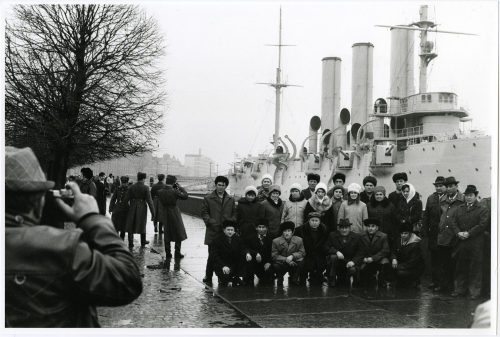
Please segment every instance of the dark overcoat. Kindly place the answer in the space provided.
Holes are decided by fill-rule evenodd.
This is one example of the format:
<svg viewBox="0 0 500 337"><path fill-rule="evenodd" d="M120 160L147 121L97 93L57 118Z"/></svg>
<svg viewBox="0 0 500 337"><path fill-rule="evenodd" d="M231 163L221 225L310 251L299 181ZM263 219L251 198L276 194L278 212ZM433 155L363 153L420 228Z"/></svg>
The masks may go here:
<svg viewBox="0 0 500 337"><path fill-rule="evenodd" d="M388 242L388 238L386 234L378 231L373 235L371 241L368 233L364 233L361 237L361 245L363 253L363 257L371 257L373 260L373 262L377 262L385 258L389 258L390 250Z"/></svg>
<svg viewBox="0 0 500 337"><path fill-rule="evenodd" d="M377 202L374 197L367 205L368 211L368 216L371 218L376 218L380 221L379 230L380 231L388 235L389 242L392 247L399 236L398 224L396 216L396 212L395 208L389 200L388 198L384 198L381 202Z"/></svg>
<svg viewBox="0 0 500 337"><path fill-rule="evenodd" d="M324 249L327 255L335 255L339 250L344 256L346 262L353 261L358 267L361 263L363 258L363 251L361 245L360 239L360 235L353 232L350 232L346 237L342 236L338 230L330 233L324 245Z"/></svg>
<svg viewBox="0 0 500 337"><path fill-rule="evenodd" d="M165 238L169 238L170 242L179 242L187 239L187 237L180 210L177 204L177 200L184 200L188 199L188 194L184 188L178 186L178 189L174 189L171 185L166 185L163 189L158 192L158 198L161 209L162 207L161 217L157 220L162 223L165 231Z"/></svg>
<svg viewBox="0 0 500 337"><path fill-rule="evenodd" d="M95 183L91 180L93 179L84 179L79 182L79 185L81 193L92 195L95 199L97 195L97 191Z"/></svg>
<svg viewBox="0 0 500 337"><path fill-rule="evenodd" d="M236 211L234 198L225 191L222 199L219 198L215 189L213 192L206 195L202 202L201 211L201 215L206 227L204 243L206 245L211 245L217 236L222 233L222 225L225 220L236 221Z"/></svg>
<svg viewBox="0 0 500 337"><path fill-rule="evenodd" d="M98 206L100 215L105 215L106 213L106 188L105 183L101 182L100 180L96 180L95 182L96 188L96 199Z"/></svg>
<svg viewBox="0 0 500 337"><path fill-rule="evenodd" d="M309 200L312 196L314 193L314 192L313 190L312 192L310 188L306 188L301 191L302 196L307 200Z"/></svg>
<svg viewBox="0 0 500 337"><path fill-rule="evenodd" d="M440 199L439 193L435 192L427 198L425 209L423 213L422 226L422 236L428 238L429 249L433 250L437 249L437 242L439 223L441 214Z"/></svg>
<svg viewBox="0 0 500 337"><path fill-rule="evenodd" d="M328 237L328 232L325 226L322 223L317 229L316 235L313 235L313 231L308 222L303 225L297 228L294 234L295 235L302 238L306 254L305 259L305 265L307 269L315 268L317 267L322 268L326 268L326 261L324 247L326 241Z"/></svg>
<svg viewBox="0 0 500 337"><path fill-rule="evenodd" d="M255 227L264 217L264 207L256 198L251 202L245 198L241 198L238 202L238 204L236 207L236 214L238 227L240 235L243 239L256 233Z"/></svg>
<svg viewBox="0 0 500 337"><path fill-rule="evenodd" d="M332 200L325 196L325 197L321 203L315 194L309 198L304 210L304 217L303 221L304 225L308 223L308 219L309 213L314 212L319 212L321 215L321 221L325 226L328 232L334 231L337 224L333 223L335 219L333 209L332 210L333 205Z"/></svg>
<svg viewBox="0 0 500 337"><path fill-rule="evenodd" d="M250 253L254 261L257 253L261 255L262 259L262 264L268 263L272 263L271 252L272 248L272 244L273 238L268 234L263 238L262 242L261 242L257 233L254 234L244 239L245 254Z"/></svg>
<svg viewBox="0 0 500 337"><path fill-rule="evenodd" d="M464 203L464 195L457 191L457 195L454 200L450 200L446 194L442 196L440 200L441 214L439 225L438 232L437 244L443 246L453 246L457 243L458 237L457 239L456 235L459 231L454 220L454 216L457 211L459 206Z"/></svg>
<svg viewBox="0 0 500 337"><path fill-rule="evenodd" d="M129 233L146 233L147 213L147 208L148 206L153 217L155 213L149 187L145 185L144 181L140 181L130 186L126 198L130 205L127 217L126 230Z"/></svg>
<svg viewBox="0 0 500 337"><path fill-rule="evenodd" d="M268 232L273 236L276 237L279 235L279 227L281 222L282 214L284 209L284 205L283 201L279 198L277 204L269 198L262 202L264 209L264 218L268 220L269 224Z"/></svg>
<svg viewBox="0 0 500 337"><path fill-rule="evenodd" d="M213 263L214 269L219 272L225 266L229 267L233 273L234 272L241 271L243 267L244 261L244 257L245 253L241 239L237 236L233 235L230 243L227 236L222 233L213 241L213 255L211 256Z"/></svg>
<svg viewBox="0 0 500 337"><path fill-rule="evenodd" d="M125 231L127 218L129 207L128 201L125 201L129 186L124 184L125 185L120 186L115 189L110 201L109 211L112 215L112 221L114 226L116 230L121 232Z"/></svg>
<svg viewBox="0 0 500 337"><path fill-rule="evenodd" d="M163 210L159 202L158 195L159 191L163 189L167 185L162 181L155 183L151 188L151 196L152 198L155 211L155 215L153 216L152 221L157 222L161 222L161 220L159 220L162 216L162 210Z"/></svg>
<svg viewBox="0 0 500 337"><path fill-rule="evenodd" d="M465 203L458 206L456 213L454 215L454 221L459 232L468 232L470 237L464 240L459 240L455 249L456 253L466 253L466 254L472 250L478 251L482 251L482 246L484 239L484 233L488 226L488 210L476 200L469 208Z"/></svg>
<svg viewBox="0 0 500 337"><path fill-rule="evenodd" d="M399 223L408 223L412 225L415 230L417 224L421 224L422 214L422 203L419 199L419 195L417 192L408 203L404 197L400 199L396 208L397 219ZM399 227L397 232L400 232Z"/></svg>
<svg viewBox="0 0 500 337"><path fill-rule="evenodd" d="M422 256L420 245L421 240L416 234L412 233L409 239L407 244L402 245L401 239L397 240L395 248L391 254L391 259L396 259L398 263L397 266L397 270L402 272L409 273L417 275L422 273L425 268L425 264L424 260Z"/></svg>

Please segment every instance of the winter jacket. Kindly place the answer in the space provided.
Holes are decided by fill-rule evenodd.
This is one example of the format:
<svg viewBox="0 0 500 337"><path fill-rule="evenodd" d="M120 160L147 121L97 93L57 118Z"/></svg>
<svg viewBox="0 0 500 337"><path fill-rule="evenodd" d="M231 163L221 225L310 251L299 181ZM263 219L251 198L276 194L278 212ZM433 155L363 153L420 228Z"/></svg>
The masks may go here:
<svg viewBox="0 0 500 337"><path fill-rule="evenodd" d="M403 196L399 201L396 207L397 219L399 227L402 223L410 224L413 228L414 233L420 231L422 215L422 203L419 198L419 195L411 184L407 184L410 186L410 193L407 200Z"/></svg>
<svg viewBox="0 0 500 337"><path fill-rule="evenodd" d="M114 226L117 231L125 231L127 218L129 207L129 203L125 199L128 191L129 185L124 185L116 188L111 198L109 207L109 211L112 215L112 221Z"/></svg>
<svg viewBox="0 0 500 337"><path fill-rule="evenodd" d="M101 180L96 180L95 184L96 186L96 196L95 196L98 206L100 215L105 215L106 213L106 190L105 183L100 181Z"/></svg>
<svg viewBox="0 0 500 337"><path fill-rule="evenodd" d="M338 230L337 231L330 233L327 240L324 245L324 248L327 255L336 255L339 250L344 256L346 262L352 261L356 265L360 265L362 261L363 257L363 251L361 246L360 235L353 232L350 232L346 237L342 236Z"/></svg>
<svg viewBox="0 0 500 337"><path fill-rule="evenodd" d="M459 240L455 251L474 249L481 250L484 236L484 233L488 227L488 216L489 216L487 208L482 205L476 200L469 208L466 203L459 205L454 215L454 219L455 225L459 232L469 232L469 237L463 240Z"/></svg>
<svg viewBox="0 0 500 337"><path fill-rule="evenodd" d="M187 239L187 236L179 207L177 205L177 200L188 200L188 194L185 189L179 186L176 190L172 185L166 185L163 189L159 191L158 197L159 203L162 208L161 217L157 220L163 224L166 238L172 242L179 242Z"/></svg>
<svg viewBox="0 0 500 337"><path fill-rule="evenodd" d="M202 201L201 210L201 215L206 227L204 243L206 245L211 245L217 236L222 233L222 223L226 220L236 221L236 211L234 198L226 192L224 192L222 200L217 194L216 189L214 191L206 195Z"/></svg>
<svg viewBox="0 0 500 337"><path fill-rule="evenodd" d="M365 227L363 221L368 218L368 213L367 209L366 204L360 201L349 204L347 200L342 202L339 210L337 224L340 222L340 219L349 219L352 225L350 230L358 234L363 234L365 231Z"/></svg>
<svg viewBox="0 0 500 337"><path fill-rule="evenodd" d="M65 327L69 328L84 327L99 327L96 306L116 306L130 303L142 293L142 282L139 269L133 257L115 231L109 218L96 214L87 216L77 224L77 229L59 229L49 226L36 225L30 218L5 214L5 327Z"/></svg>
<svg viewBox="0 0 500 337"><path fill-rule="evenodd" d="M307 200L309 200L314 194L315 196L315 192L308 188L301 190L301 195Z"/></svg>
<svg viewBox="0 0 500 337"><path fill-rule="evenodd" d="M463 194L458 191L456 197L452 200L445 194L440 198L441 215L438 229L438 233L437 244L441 246L453 246L457 243L458 239L456 235L459 231L456 223L454 220L455 213L457 212L459 206L465 202Z"/></svg>
<svg viewBox="0 0 500 337"><path fill-rule="evenodd" d="M368 205L369 202L374 199L374 194L372 191L372 193L369 197L365 190L360 193L360 201L361 201Z"/></svg>
<svg viewBox="0 0 500 337"><path fill-rule="evenodd" d="M401 239L397 240L396 246L391 255L391 259L397 259L397 270L407 272L413 274L420 274L424 271L425 267L425 263L421 253L420 242L421 240L416 234L412 233L407 243L403 243Z"/></svg>
<svg viewBox="0 0 500 337"><path fill-rule="evenodd" d="M278 203L276 203L269 198L262 202L264 209L264 218L268 220L269 225L268 229L268 233L275 237L279 236L279 228L281 221L282 214L284 207L284 205L281 199L278 199Z"/></svg>
<svg viewBox="0 0 500 337"><path fill-rule="evenodd" d="M421 230L422 237L427 237L428 241L429 249L433 250L437 249L437 242L438 230L441 213L440 200L439 193L435 192L427 198L425 209L423 213L422 226L422 232Z"/></svg>
<svg viewBox="0 0 500 337"><path fill-rule="evenodd" d="M213 253L212 258L214 269L217 271L219 271L225 266L229 267L233 272L240 271L242 268L244 261L244 257L245 253L241 239L238 236L234 235L231 237L231 241L229 241L228 237L222 233L213 241Z"/></svg>
<svg viewBox="0 0 500 337"><path fill-rule="evenodd" d="M363 257L371 257L375 263L385 258L390 258L390 250L387 235L377 230L373 236L371 240L369 236L366 232L361 236L361 244L363 255Z"/></svg>
<svg viewBox="0 0 500 337"><path fill-rule="evenodd" d="M328 232L332 231L336 224L333 224L334 218L333 210L331 209L332 205L331 199L329 199L326 195L321 203L315 193L307 202L304 212L304 221L303 219L304 224L308 223L308 219L309 213L314 212L319 212L321 215L321 221L326 227Z"/></svg>
<svg viewBox="0 0 500 337"><path fill-rule="evenodd" d="M159 220L162 216L161 214L163 209L162 208L158 198L158 192L163 189L166 185L163 181L156 183L151 187L151 196L153 200L154 210L155 208L155 213L156 213L153 218L153 221L157 222L161 220Z"/></svg>
<svg viewBox="0 0 500 337"><path fill-rule="evenodd" d="M155 212L150 192L149 187L145 185L144 181L140 181L129 187L125 201L129 202L130 206L127 217L126 231L130 233L146 233L147 213L147 207L149 206L150 213L154 217Z"/></svg>
<svg viewBox="0 0 500 337"><path fill-rule="evenodd" d="M293 200L291 194L289 198L285 203L284 208L282 215L281 222L289 221L294 222L296 228L302 226L304 223L304 212L308 201L301 194L299 200Z"/></svg>
<svg viewBox="0 0 500 337"><path fill-rule="evenodd" d="M262 202L266 200L269 196L270 198L270 192L268 189L267 191L261 186L258 187L257 200L258 202Z"/></svg>
<svg viewBox="0 0 500 337"><path fill-rule="evenodd" d="M404 198L401 192L399 193L396 191L392 191L388 196L389 201L393 204L393 206L397 207L397 204L398 206L400 200Z"/></svg>
<svg viewBox="0 0 500 337"><path fill-rule="evenodd" d="M313 230L308 222L302 226L296 229L294 235L302 238L305 250L308 258L312 256L320 257L324 260L325 253L324 246L326 241L328 237L328 233L326 228L322 223L317 229L317 235L313 237Z"/></svg>
<svg viewBox="0 0 500 337"><path fill-rule="evenodd" d="M380 231L388 235L389 242L392 248L393 243L397 240L399 236L398 225L395 208L392 204L388 199L384 197L383 201L377 202L374 197L367 206L368 208L368 218L375 218L380 221L379 230Z"/></svg>
<svg viewBox="0 0 500 337"><path fill-rule="evenodd" d="M251 202L244 198L239 199L238 204L236 207L236 215L239 233L242 238L252 235L257 232L255 231L255 227L264 217L264 207L256 198Z"/></svg>
<svg viewBox="0 0 500 337"><path fill-rule="evenodd" d="M79 184L80 190L82 193L92 195L95 199L97 196L97 189L95 183L91 180L93 179L87 180L89 179L84 179L80 181L79 180Z"/></svg>
<svg viewBox="0 0 500 337"><path fill-rule="evenodd" d="M247 253L251 254L252 258L254 261L257 253L261 255L262 259L261 263L263 264L272 262L271 252L272 250L272 244L273 238L268 234L263 238L261 242L257 233L254 233L253 235L244 239L245 255Z"/></svg>
<svg viewBox="0 0 500 337"><path fill-rule="evenodd" d="M283 236L279 236L273 240L272 245L272 259L274 263L286 263L285 261L288 256L293 255L293 261L297 262L303 260L306 254L302 238L296 236L292 236L289 243Z"/></svg>

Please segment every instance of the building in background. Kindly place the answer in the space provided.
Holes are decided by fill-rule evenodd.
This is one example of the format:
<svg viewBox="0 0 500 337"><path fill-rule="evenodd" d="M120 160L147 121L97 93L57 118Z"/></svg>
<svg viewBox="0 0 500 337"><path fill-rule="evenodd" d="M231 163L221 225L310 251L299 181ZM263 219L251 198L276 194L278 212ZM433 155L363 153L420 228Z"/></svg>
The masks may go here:
<svg viewBox="0 0 500 337"><path fill-rule="evenodd" d="M186 170L186 176L191 177L208 177L215 176L217 171L218 165L214 163L214 161L208 157L202 155L200 148L198 154L186 154L185 157L184 163Z"/></svg>

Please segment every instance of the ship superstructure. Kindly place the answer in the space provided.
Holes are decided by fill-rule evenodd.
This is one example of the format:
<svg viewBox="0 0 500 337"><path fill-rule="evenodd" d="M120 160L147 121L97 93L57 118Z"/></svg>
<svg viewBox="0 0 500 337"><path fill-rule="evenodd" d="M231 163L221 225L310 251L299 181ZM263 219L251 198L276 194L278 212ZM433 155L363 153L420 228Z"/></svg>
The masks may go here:
<svg viewBox="0 0 500 337"><path fill-rule="evenodd" d="M483 197L490 196L491 184L491 137L478 131L471 131L466 127L471 120L467 111L459 105L458 96L453 92L427 92L427 66L437 55L433 49L434 45L428 38L428 32L463 34L435 29L436 24L427 18L427 6L421 6L419 21L409 25L389 26L391 34L390 97L373 99L373 57L374 45L368 42L354 43L352 47L352 73L351 108L341 108L340 101L341 71L341 59L337 57L325 57L322 61L322 91L321 116L311 117L308 136L297 146L289 137L284 137L291 146L292 152L279 134L279 105L276 131L273 137L274 149L273 154L246 158L236 163L229 173L231 192L237 196L242 194L245 187L249 185L259 186L262 175L269 173L282 188L282 198L287 198L290 184L298 182L305 187L307 174L313 172L319 174L322 181L332 187L331 177L337 172L346 174L346 183L361 182L364 177L370 175L376 177L379 185L385 186L390 191L394 189L392 175L397 172L407 172L410 181L425 198L434 192L433 182L436 176L454 176L462 184L475 184ZM415 30L420 33L419 50L419 87L417 93L413 84L414 68L413 59ZM279 84L279 71L278 67L277 83ZM281 37L279 43L281 55Z"/></svg>

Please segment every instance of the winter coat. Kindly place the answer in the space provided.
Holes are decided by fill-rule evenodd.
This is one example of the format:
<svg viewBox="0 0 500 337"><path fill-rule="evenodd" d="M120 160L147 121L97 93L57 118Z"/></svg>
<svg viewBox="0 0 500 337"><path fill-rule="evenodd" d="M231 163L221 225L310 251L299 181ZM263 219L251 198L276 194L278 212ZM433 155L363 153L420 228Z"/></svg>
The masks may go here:
<svg viewBox="0 0 500 337"><path fill-rule="evenodd" d="M127 217L126 230L129 233L146 233L147 213L148 205L152 216L154 216L155 212L150 192L149 187L145 185L144 181L140 181L129 187L125 200L129 202L130 206Z"/></svg>
<svg viewBox="0 0 500 337"><path fill-rule="evenodd" d="M90 179L91 180L86 179L82 179L84 180L79 181L79 184L80 190L82 193L92 195L95 199L97 196L97 189L95 183Z"/></svg>
<svg viewBox="0 0 500 337"><path fill-rule="evenodd" d="M420 231L422 215L422 203L418 195L410 183L410 193L408 199L403 198L399 199L399 201L396 207L397 219L399 226L404 223L411 224L415 233ZM398 227L399 233L400 231Z"/></svg>
<svg viewBox="0 0 500 337"><path fill-rule="evenodd" d="M438 231L437 245L442 246L453 246L457 243L458 239L456 235L459 231L456 223L454 220L455 213L457 212L459 206L465 202L463 194L458 191L456 197L452 200L445 194L440 198L441 215L439 224Z"/></svg>
<svg viewBox="0 0 500 337"><path fill-rule="evenodd" d="M184 188L180 187L175 189L170 185L166 185L163 189L158 192L158 199L162 209L161 217L157 220L163 224L166 239L167 238L172 242L179 242L187 239L187 237L180 210L177 204L177 200L184 200L188 199L188 194Z"/></svg>
<svg viewBox="0 0 500 337"><path fill-rule="evenodd" d="M462 240L458 240L458 242L455 251L458 252L474 250L482 251L483 240L484 238L484 233L487 229L489 224L488 219L489 214L487 208L482 205L481 206L477 200L468 208L466 203L459 205L454 215L454 219L455 225L459 232L469 232L469 238Z"/></svg>
<svg viewBox="0 0 500 337"><path fill-rule="evenodd" d="M31 327L64 327L68 328L85 327L99 327L96 306L115 306L129 304L142 293L142 282L139 269L133 257L115 231L109 218L96 214L88 216L78 223L76 229L58 229L51 226L36 225L30 218L5 214L5 326L26 328Z"/></svg>
<svg viewBox="0 0 500 337"><path fill-rule="evenodd" d="M427 198L425 210L423 213L422 226L422 237L428 237L429 250L437 250L437 242L438 230L441 213L440 198L439 193L435 192Z"/></svg>
<svg viewBox="0 0 500 337"><path fill-rule="evenodd" d="M273 237L277 237L279 234L279 228L281 221L282 214L284 207L284 205L281 199L278 199L278 203L276 203L269 198L262 202L264 209L264 218L268 220L269 224L268 231Z"/></svg>
<svg viewBox="0 0 500 337"><path fill-rule="evenodd" d="M241 239L237 235L232 235L230 243L227 236L222 233L213 241L213 253L211 257L213 262L213 266L216 271L219 271L225 266L229 267L233 272L240 271L244 263L244 257L245 253Z"/></svg>
<svg viewBox="0 0 500 337"><path fill-rule="evenodd" d="M343 237L338 230L330 233L327 240L324 245L324 249L327 255L336 255L339 250L344 256L346 262L352 261L356 265L360 265L362 261L363 257L363 251L361 246L360 235L353 232L350 232L347 236Z"/></svg>
<svg viewBox="0 0 500 337"><path fill-rule="evenodd" d="M100 215L105 215L106 213L106 188L104 183L99 180L98 179L95 183L96 187L96 196L95 196L98 206Z"/></svg>
<svg viewBox="0 0 500 337"><path fill-rule="evenodd" d="M325 256L324 246L326 241L328 237L328 233L326 228L322 223L317 229L317 235L313 237L313 230L308 222L302 226L296 229L294 235L302 238L304 246L306 253L306 258L319 258L324 260Z"/></svg>
<svg viewBox="0 0 500 337"><path fill-rule="evenodd" d="M162 210L163 210L160 203L159 202L158 195L159 191L163 189L167 185L162 181L157 183L156 183L152 185L151 192L151 196L152 198L155 211L155 215L153 216L152 221L157 222L161 221L159 220L162 216Z"/></svg>
<svg viewBox="0 0 500 337"><path fill-rule="evenodd" d="M274 263L286 263L285 261L288 256L293 255L293 261L295 262L302 261L306 255L306 254L302 238L296 236L292 236L289 243L283 236L279 236L273 240L272 245L272 259Z"/></svg>
<svg viewBox="0 0 500 337"><path fill-rule="evenodd" d="M360 201L349 204L347 200L342 202L338 214L338 220L337 225L340 221L340 219L348 219L352 225L350 230L358 234L363 234L365 231L365 227L363 221L368 218L368 213L367 209L366 204Z"/></svg>
<svg viewBox="0 0 500 337"><path fill-rule="evenodd" d="M307 200L309 200L314 194L315 196L315 191L312 190L308 188L301 190L301 195Z"/></svg>
<svg viewBox="0 0 500 337"><path fill-rule="evenodd" d="M369 197L365 190L360 193L360 201L361 201L368 205L370 201L374 199L374 194L372 191L372 193Z"/></svg>
<svg viewBox="0 0 500 337"><path fill-rule="evenodd" d="M299 200L292 200L291 194L289 198L285 203L284 208L282 215L281 222L290 221L294 223L296 228L302 226L304 222L303 223L304 217L304 212L308 202L301 194Z"/></svg>
<svg viewBox="0 0 500 337"><path fill-rule="evenodd" d="M398 223L396 216L396 211L394 207L386 197L382 201L378 202L373 198L368 205L368 218L375 218L380 221L379 230L380 231L388 235L389 243L391 247L399 237Z"/></svg>
<svg viewBox="0 0 500 337"><path fill-rule="evenodd" d="M206 245L211 245L217 236L222 233L222 223L226 220L236 221L236 211L234 198L226 192L224 192L222 200L217 194L216 189L214 191L206 195L202 201L201 210L201 215L206 227L204 243Z"/></svg>
<svg viewBox="0 0 500 337"><path fill-rule="evenodd" d="M109 208L109 213L113 214L111 218L116 230L121 232L125 231L127 218L129 207L129 203L125 200L129 187L128 185L123 185L116 188L111 198Z"/></svg>
<svg viewBox="0 0 500 337"><path fill-rule="evenodd" d="M389 201L393 204L394 207L398 207L396 206L398 205L400 200L403 199L403 200L405 199L402 194L403 193L399 193L396 191L392 191L388 196Z"/></svg>
<svg viewBox="0 0 500 337"><path fill-rule="evenodd" d="M242 238L247 238L245 237L251 236L256 233L255 228L256 225L259 224L264 217L264 207L256 198L251 202L244 198L238 200L238 204L236 207L236 215L239 233Z"/></svg>
<svg viewBox="0 0 500 337"><path fill-rule="evenodd" d="M412 233L407 243L403 244L401 239L397 240L395 248L391 254L391 259L397 259L397 271L407 272L413 274L422 274L425 268L425 263L421 251L420 244L421 240L416 234Z"/></svg>
<svg viewBox="0 0 500 337"><path fill-rule="evenodd" d="M264 264L273 262L272 261L271 253L272 249L272 244L273 238L268 234L263 238L262 243L257 233L252 234L254 235L248 237L244 240L245 254L250 253L254 261L257 253L261 255L262 259L261 263Z"/></svg>
<svg viewBox="0 0 500 337"><path fill-rule="evenodd" d="M328 233L336 226L333 223L334 216L332 208L332 201L326 195L321 203L315 193L308 201L305 208L304 213L304 224L308 223L308 219L309 213L314 212L319 212L321 215L321 221L326 227Z"/></svg>
<svg viewBox="0 0 500 337"><path fill-rule="evenodd" d="M256 197L258 202L262 202L265 201L269 196L270 198L270 192L268 189L267 191L261 186L259 186L258 189L257 197Z"/></svg>
<svg viewBox="0 0 500 337"><path fill-rule="evenodd" d="M363 257L371 257L373 260L373 262L378 262L384 258L389 258L390 252L387 235L377 230L370 241L369 235L365 232L361 237L361 244L363 255L362 253Z"/></svg>
<svg viewBox="0 0 500 337"><path fill-rule="evenodd" d="M337 229L337 225L339 221L338 218L339 211L343 201L343 199L336 199L332 198L332 206L330 210L332 218L332 221L329 230L329 232L335 232Z"/></svg>

